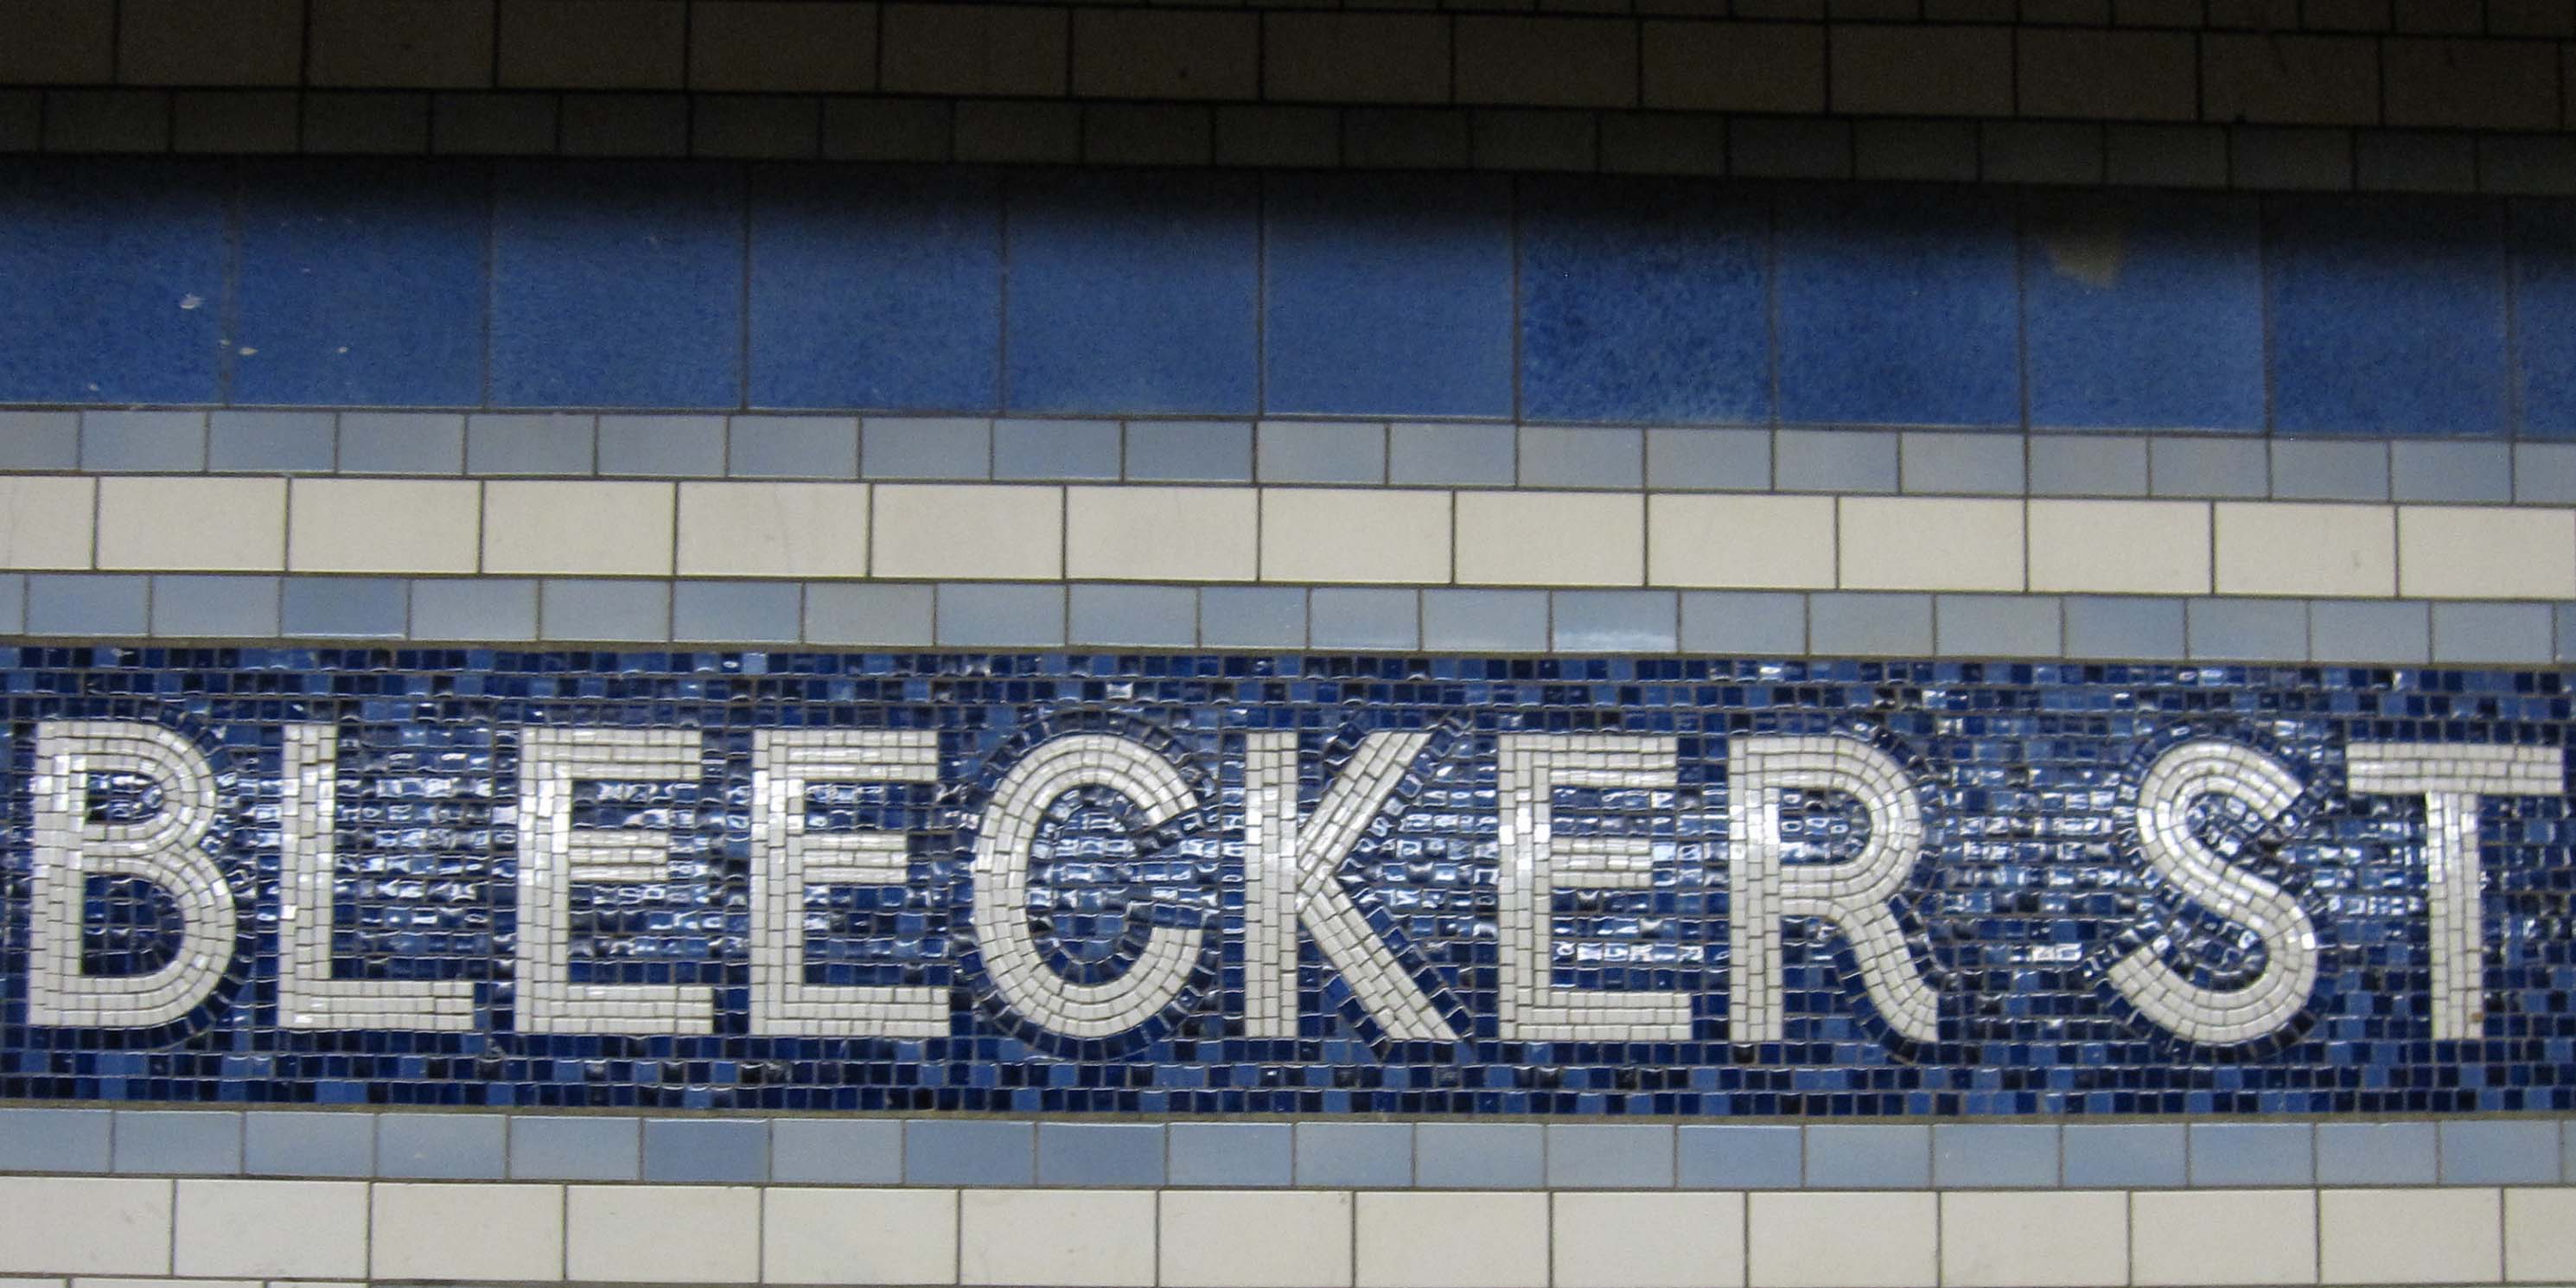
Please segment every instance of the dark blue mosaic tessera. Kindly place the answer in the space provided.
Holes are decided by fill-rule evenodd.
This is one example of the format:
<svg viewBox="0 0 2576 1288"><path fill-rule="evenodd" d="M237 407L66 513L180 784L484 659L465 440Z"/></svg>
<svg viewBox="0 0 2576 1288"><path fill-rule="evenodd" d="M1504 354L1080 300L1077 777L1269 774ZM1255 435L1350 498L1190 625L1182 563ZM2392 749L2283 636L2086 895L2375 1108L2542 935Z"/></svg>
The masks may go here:
<svg viewBox="0 0 2576 1288"><path fill-rule="evenodd" d="M2347 793L2342 748L2359 740L2564 747L2576 723L2563 674L2233 666L1270 655L652 653L0 648L10 758L0 801L0 1099L1036 1112L1842 1116L2576 1110L2576 831L2565 796L2486 797L2481 811L2483 1039L2434 1042L2429 1018L2423 799ZM220 811L207 841L237 896L241 941L215 994L180 1023L144 1030L29 1025L35 750L40 721L143 720L178 730L216 769ZM1911 1042L1878 1018L1844 936L1814 918L1787 921L1785 1042L1728 1042L1727 740L1751 734L1847 735L1893 756L1921 802L1926 844L1895 904L1913 966L1941 997L1940 1041ZM937 731L940 781L812 791L808 826L908 832L906 885L816 888L803 898L809 983L941 985L950 993L950 1035L928 1041L754 1036L749 1031L747 816L753 731L790 726ZM1558 891L1552 910L1559 986L1674 990L1691 998L1693 1041L1625 1044L1503 1041L1497 1034L1497 736L1546 731L1644 733L1678 740L1678 791L1566 791L1562 811L1657 841L1651 887ZM1432 741L1339 869L1340 882L1465 1041L1389 1041L1310 941L1301 945L1298 1037L1250 1039L1243 1018L1245 737L1293 730L1306 812L1368 733L1427 729ZM573 980L704 985L717 1002L711 1036L532 1035L513 1024L520 729L541 725L701 730L704 766L696 781L582 786L574 820L670 834L669 880L575 888L569 951ZM2281 1033L2237 1047L2194 1046L2146 1022L2106 981L2108 964L2149 942L2191 980L2221 989L2259 969L2260 941L2163 883L2138 852L2136 783L2157 753L2188 739L2222 739L2279 759L2303 787L2289 813L2265 827L2217 802L2194 810L2194 831L2231 863L2288 889L2315 922L2323 962L2307 1005ZM1112 1039L1072 1040L1014 1016L985 973L970 922L976 818L997 782L1032 747L1071 731L1123 735L1171 761L1203 807L1145 829L1130 802L1094 788L1058 800L1041 830L1028 913L1052 968L1072 979L1114 978L1157 926L1208 930L1191 982L1153 1019ZM337 727L337 977L474 982L473 1032L290 1030L277 1021L281 730L295 722ZM147 972L172 952L176 905L149 882L90 877L81 953L88 974ZM1829 861L1865 840L1868 814L1832 792L1805 792L1783 806L1789 861ZM89 791L94 817L149 816L156 790L106 774Z"/></svg>

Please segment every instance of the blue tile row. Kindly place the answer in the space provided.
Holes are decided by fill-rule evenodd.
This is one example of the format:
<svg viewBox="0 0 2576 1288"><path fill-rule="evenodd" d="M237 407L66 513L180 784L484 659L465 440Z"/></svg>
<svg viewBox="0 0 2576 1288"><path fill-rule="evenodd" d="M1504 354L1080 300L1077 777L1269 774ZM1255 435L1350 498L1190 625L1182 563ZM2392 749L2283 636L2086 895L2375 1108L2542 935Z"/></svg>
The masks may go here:
<svg viewBox="0 0 2576 1288"><path fill-rule="evenodd" d="M962 414L1458 417L1633 423L1941 424L2460 437L2576 437L2576 204L2535 199L2059 193L1445 175L1044 172L634 162L20 160L0 167L0 327L24 339L0 356L0 403L853 409Z"/></svg>
<svg viewBox="0 0 2576 1288"><path fill-rule="evenodd" d="M380 1178L1101 1187L1546 1188L2117 1188L2557 1184L2566 1176L2576 1135L2556 1120L2523 1119L2362 1122L1861 1125L1397 1122L1070 1123L961 1119L794 1119L12 1108L0 1110L0 1171Z"/></svg>

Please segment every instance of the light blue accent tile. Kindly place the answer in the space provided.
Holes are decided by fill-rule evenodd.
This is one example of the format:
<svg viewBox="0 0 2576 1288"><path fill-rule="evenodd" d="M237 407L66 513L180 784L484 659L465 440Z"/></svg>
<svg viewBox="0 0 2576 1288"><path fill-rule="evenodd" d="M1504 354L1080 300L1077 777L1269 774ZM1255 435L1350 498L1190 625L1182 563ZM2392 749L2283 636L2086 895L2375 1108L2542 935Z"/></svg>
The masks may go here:
<svg viewBox="0 0 2576 1288"><path fill-rule="evenodd" d="M720 416L609 416L600 417L597 429L597 469L603 475L691 478L715 478L724 475L726 458L726 420Z"/></svg>
<svg viewBox="0 0 2576 1288"><path fill-rule="evenodd" d="M1352 648L1410 650L1419 647L1419 622L1416 591L1385 589L1319 588L1312 590L1309 601L1309 629L1313 647L1320 649Z"/></svg>
<svg viewBox="0 0 2576 1288"><path fill-rule="evenodd" d="M1025 1186L1034 1180L1035 1132L1033 1123L918 1119L905 1122L904 1181L914 1185Z"/></svg>
<svg viewBox="0 0 2576 1288"><path fill-rule="evenodd" d="M208 468L216 472L321 474L335 469L333 414L328 412L218 411L211 414L208 430Z"/></svg>
<svg viewBox="0 0 2576 1288"><path fill-rule="evenodd" d="M2560 604L2554 606L2556 661L2565 662L2576 658L2576 605Z"/></svg>
<svg viewBox="0 0 2576 1288"><path fill-rule="evenodd" d="M1100 1124L1044 1123L1038 1128L1038 1184L1150 1188L1165 1184L1165 1152L1164 1127L1153 1124Z"/></svg>
<svg viewBox="0 0 2576 1288"><path fill-rule="evenodd" d="M1213 587L1200 590L1201 643L1216 647L1304 648L1307 641L1307 592L1299 588L1271 587Z"/></svg>
<svg viewBox="0 0 2576 1288"><path fill-rule="evenodd" d="M162 411L90 412L82 415L81 468L101 472L194 472L206 468L206 414L199 412Z"/></svg>
<svg viewBox="0 0 2576 1288"><path fill-rule="evenodd" d="M2507 443L2398 439L2390 442L2393 499L2402 502L2505 502L2513 500L2513 447Z"/></svg>
<svg viewBox="0 0 2576 1288"><path fill-rule="evenodd" d="M1909 493L1998 495L2019 496L2025 492L2025 436L2014 434L1940 432L1917 431L1901 435L1900 466L1903 490Z"/></svg>
<svg viewBox="0 0 2576 1288"><path fill-rule="evenodd" d="M963 418L868 418L863 422L860 460L863 476L872 479L985 479L991 472L991 421Z"/></svg>
<svg viewBox="0 0 2576 1288"><path fill-rule="evenodd" d="M895 1184L903 1179L903 1124L894 1120L824 1119L779 1119L770 1121L770 1180L780 1184Z"/></svg>
<svg viewBox="0 0 2576 1288"><path fill-rule="evenodd" d="M2540 663L2551 659L2553 621L2549 605L2531 604L2440 603L2433 606L2432 639L2433 660L2440 663Z"/></svg>
<svg viewBox="0 0 2576 1288"><path fill-rule="evenodd" d="M113 1158L114 1170L119 1173L168 1175L234 1175L240 1171L243 1122L239 1112L202 1110L119 1110L115 1112Z"/></svg>
<svg viewBox="0 0 2576 1288"><path fill-rule="evenodd" d="M2176 660L2186 656L2186 614L2183 600L2173 599L2120 597L2067 597L2064 602L2065 653L2068 658L2110 660Z"/></svg>
<svg viewBox="0 0 2576 1288"><path fill-rule="evenodd" d="M24 574L0 574L0 634L17 634L25 631L26 579Z"/></svg>
<svg viewBox="0 0 2576 1288"><path fill-rule="evenodd" d="M2272 494L2279 499L2387 501L2390 487L2388 445L2385 441L2275 439L2270 443Z"/></svg>
<svg viewBox="0 0 2576 1288"><path fill-rule="evenodd" d="M590 475L594 468L594 417L581 415L477 415L469 418L467 429L467 470L476 475Z"/></svg>
<svg viewBox="0 0 2576 1288"><path fill-rule="evenodd" d="M2570 1177L2576 1177L2576 1123L2561 1122L2561 1169L2562 1181Z"/></svg>
<svg viewBox="0 0 2576 1288"><path fill-rule="evenodd" d="M148 580L141 576L72 574L30 574L26 582L26 628L31 634L70 636L142 636L147 630Z"/></svg>
<svg viewBox="0 0 2576 1288"><path fill-rule="evenodd" d="M1125 477L1134 481L1175 482L1249 482L1252 477L1253 426L1247 421L1134 421L1125 425Z"/></svg>
<svg viewBox="0 0 2576 1288"><path fill-rule="evenodd" d="M1670 653L1678 649L1679 618L1675 594L1662 591L1557 591L1552 596L1551 627L1556 650L1571 652Z"/></svg>
<svg viewBox="0 0 2576 1288"><path fill-rule="evenodd" d="M1295 1124L1295 1184L1304 1187L1359 1189L1403 1188L1414 1184L1414 1125L1398 1123L1325 1123L1309 1121Z"/></svg>
<svg viewBox="0 0 2576 1288"><path fill-rule="evenodd" d="M2192 1123L2188 1128L2190 1159L2190 1184L2195 1187L2237 1186L2306 1185L2314 1183L2312 1128L2308 1124L2250 1123Z"/></svg>
<svg viewBox="0 0 2576 1288"><path fill-rule="evenodd" d="M2514 443L2514 501L2525 504L2576 504L2576 444Z"/></svg>
<svg viewBox="0 0 2576 1288"><path fill-rule="evenodd" d="M640 1172L640 1122L628 1117L554 1117L514 1116L510 1129L510 1175L512 1179L609 1181L638 1179Z"/></svg>
<svg viewBox="0 0 2576 1288"><path fill-rule="evenodd" d="M426 641L489 642L534 640L537 629L538 583L525 579L476 578L468 579L415 579L411 588L413 638Z"/></svg>
<svg viewBox="0 0 2576 1288"><path fill-rule="evenodd" d="M2310 604L2310 657L2319 662L2362 663L2423 663L2430 657L2429 616L2426 605L2419 601L2342 601L2320 600Z"/></svg>
<svg viewBox="0 0 2576 1288"><path fill-rule="evenodd" d="M1519 429L1520 483L1524 487L1637 489L1644 484L1643 432L1635 429L1599 428L1566 428L1531 426Z"/></svg>
<svg viewBox="0 0 2576 1288"><path fill-rule="evenodd" d="M1070 643L1081 646L1187 647L1197 642L1197 593L1188 587L1094 584L1070 586Z"/></svg>
<svg viewBox="0 0 2576 1288"><path fill-rule="evenodd" d="M1668 1124L1589 1124L1557 1123L1546 1125L1546 1184L1552 1188L1660 1189L1673 1186L1675 1175L1675 1128Z"/></svg>
<svg viewBox="0 0 2576 1288"><path fill-rule="evenodd" d="M377 1116L376 1171L381 1179L498 1180L505 1175L507 1118L499 1114L477 1113L449 1114L387 1113Z"/></svg>
<svg viewBox="0 0 2576 1288"><path fill-rule="evenodd" d="M1809 635L1812 651L1823 656L1920 656L1931 652L1935 638L1931 595L1834 593L1809 596Z"/></svg>
<svg viewBox="0 0 2576 1288"><path fill-rule="evenodd" d="M111 1170L111 1111L103 1109L0 1108L0 1170L15 1172L96 1173Z"/></svg>
<svg viewBox="0 0 2576 1288"><path fill-rule="evenodd" d="M1940 1188L2052 1188L2059 1181L2059 1130L2053 1125L1943 1123L1933 1126L1933 1183Z"/></svg>
<svg viewBox="0 0 2576 1288"><path fill-rule="evenodd" d="M1008 184L1005 406L1017 411L1071 413L1249 413L1257 410L1257 318L1260 252L1258 187L1250 175L1204 171L1026 171Z"/></svg>
<svg viewBox="0 0 2576 1288"><path fill-rule="evenodd" d="M2185 1131L2181 1124L2071 1124L2062 1128L2063 1184L2070 1188L2170 1188L2183 1186L2187 1176Z"/></svg>
<svg viewBox="0 0 2576 1288"><path fill-rule="evenodd" d="M1168 1126L1169 1183L1174 1186L1271 1187L1292 1185L1294 1178L1294 1129L1288 1123L1173 1123Z"/></svg>
<svg viewBox="0 0 2576 1288"><path fill-rule="evenodd" d="M1772 434L1766 429L1655 428L1646 431L1646 473L1648 485L1658 489L1693 489L1759 491L1770 489Z"/></svg>
<svg viewBox="0 0 2576 1288"><path fill-rule="evenodd" d="M490 401L507 406L734 408L742 399L743 187L702 166L638 161L593 165L550 160L496 163L489 368Z"/></svg>
<svg viewBox="0 0 2576 1288"><path fill-rule="evenodd" d="M408 634L408 581L396 578L298 577L285 580L281 604L282 634L292 637L364 638L401 638Z"/></svg>
<svg viewBox="0 0 2576 1288"><path fill-rule="evenodd" d="M1439 1188L1542 1188L1546 1183L1544 1127L1538 1124L1510 1123L1420 1123L1415 1128L1415 1184Z"/></svg>
<svg viewBox="0 0 2576 1288"><path fill-rule="evenodd" d="M2383 1123L2327 1123L2317 1125L2317 1181L2327 1185L2431 1185L2438 1181L2438 1132L2435 1124L2427 1122Z"/></svg>
<svg viewBox="0 0 2576 1288"><path fill-rule="evenodd" d="M769 1181L769 1125L766 1121L738 1119L696 1119L692 1120L647 1120L643 1125L642 1179L646 1181L728 1184L756 1184Z"/></svg>
<svg viewBox="0 0 2576 1288"><path fill-rule="evenodd" d="M0 411L0 470L68 470L78 468L80 447L80 413L65 411Z"/></svg>
<svg viewBox="0 0 2576 1288"><path fill-rule="evenodd" d="M1397 423L1389 431L1388 481L1399 484L1511 486L1517 476L1516 433L1511 425L1462 423Z"/></svg>
<svg viewBox="0 0 2576 1288"><path fill-rule="evenodd" d="M465 416L440 413L346 412L339 414L339 470L346 474L453 475L461 471L464 461Z"/></svg>
<svg viewBox="0 0 2576 1288"><path fill-rule="evenodd" d="M1389 431L1385 425L1369 423L1326 423L1265 421L1256 429L1256 466L1259 480L1266 483L1375 483L1387 480Z"/></svg>
<svg viewBox="0 0 2576 1288"><path fill-rule="evenodd" d="M1265 291L1266 409L1274 413L1379 416L1507 416L1513 414L1513 260L1509 181L1491 175L1283 174L1272 177L1268 188Z"/></svg>
<svg viewBox="0 0 2576 1288"><path fill-rule="evenodd" d="M1803 1183L1803 1131L1796 1126L1684 1125L1677 1128L1677 1185L1686 1189L1795 1189Z"/></svg>
<svg viewBox="0 0 2576 1288"><path fill-rule="evenodd" d="M933 590L924 585L854 585L842 583L813 583L806 586L804 636L806 642L816 644L928 647L934 639Z"/></svg>
<svg viewBox="0 0 2576 1288"><path fill-rule="evenodd" d="M2192 660L2291 662L2305 660L2308 641L2305 605L2299 601L2203 598L2186 601L2188 654Z"/></svg>
<svg viewBox="0 0 2576 1288"><path fill-rule="evenodd" d="M1688 653L1765 657L1791 657L1807 651L1807 599L1802 594L1766 592L1684 592L1681 596L1681 649Z"/></svg>
<svg viewBox="0 0 2576 1288"><path fill-rule="evenodd" d="M672 588L672 637L677 641L774 644L798 642L802 628L801 586L793 582L681 580Z"/></svg>
<svg viewBox="0 0 2576 1288"><path fill-rule="evenodd" d="M1806 1128L1806 1183L1813 1188L1923 1188L1931 1183L1931 1147L1929 1127L1917 1125L1819 1125Z"/></svg>
<svg viewBox="0 0 2576 1288"><path fill-rule="evenodd" d="M1997 658L2055 658L2062 650L2062 608L2056 597L2012 595L1939 595L1935 601L1936 650L1943 655Z"/></svg>
<svg viewBox="0 0 2576 1288"><path fill-rule="evenodd" d="M1778 379L1781 418L1788 421L1993 425L2020 423L2014 212L2011 198L1989 191L1891 188L1797 194L1781 201L1776 242Z"/></svg>
<svg viewBox="0 0 2576 1288"><path fill-rule="evenodd" d="M2501 206L2491 202L2377 196L2365 202L2342 198L2279 199L2272 206L2266 265L2274 429L2280 433L2506 436L2507 426L2506 275Z"/></svg>
<svg viewBox="0 0 2576 1288"><path fill-rule="evenodd" d="M2161 497L2259 498L2269 494L2269 470L2266 440L2254 438L2195 439L2162 437L2149 440L2149 462L2151 494Z"/></svg>
<svg viewBox="0 0 2576 1288"><path fill-rule="evenodd" d="M242 183L231 397L239 402L401 406L461 406L483 402L487 236L492 208L487 172L481 162L342 158L329 161L284 160L249 163ZM553 216L575 222L591 211L568 205ZM416 143L428 112L421 102L412 126ZM306 121L309 147L318 118Z"/></svg>
<svg viewBox="0 0 2576 1288"><path fill-rule="evenodd" d="M2124 436L2035 435L2029 439L2029 492L2038 496L2143 496L2148 490L2148 450L2145 438Z"/></svg>
<svg viewBox="0 0 2576 1288"><path fill-rule="evenodd" d="M1897 434L1854 430L1781 430L1776 437L1774 467L1777 490L1790 492L1885 493L1897 491L1899 479L1899 439Z"/></svg>
<svg viewBox="0 0 2576 1288"><path fill-rule="evenodd" d="M991 585L971 583L944 583L939 586L935 603L936 640L942 646L998 647L1062 646L1065 642L1065 588L1055 585Z"/></svg>
<svg viewBox="0 0 2576 1288"><path fill-rule="evenodd" d="M216 401L228 259L228 176L225 162L77 158L17 158L0 165L0 226L12 232L0 245L0 332L13 338L0 360L0 384L14 401L68 403L208 403Z"/></svg>
<svg viewBox="0 0 2576 1288"><path fill-rule="evenodd" d="M1117 480L1121 473L1121 432L1116 421L1034 420L1003 420L993 423L993 478L1005 480Z"/></svg>
<svg viewBox="0 0 2576 1288"><path fill-rule="evenodd" d="M1441 651L1545 652L1550 624L1547 591L1433 589L1422 592L1421 615L1424 648Z"/></svg>
<svg viewBox="0 0 2576 1288"><path fill-rule="evenodd" d="M250 1175L360 1178L374 1175L375 1116L367 1113L303 1111L251 1112L244 1115L244 1172Z"/></svg>
<svg viewBox="0 0 2576 1288"><path fill-rule="evenodd" d="M1742 422L1766 420L1770 411L1768 313L1769 211L1765 202L1711 183L1584 177L1523 180L1519 210L1520 372L1525 413L1536 417L1590 421Z"/></svg>
<svg viewBox="0 0 2576 1288"><path fill-rule="evenodd" d="M849 479L858 476L858 421L846 417L739 416L730 420L727 467L731 476L745 478Z"/></svg>
<svg viewBox="0 0 2576 1288"><path fill-rule="evenodd" d="M751 402L762 407L895 408L990 411L999 405L1002 266L1000 194L994 173L966 168L755 166L751 218Z"/></svg>
<svg viewBox="0 0 2576 1288"><path fill-rule="evenodd" d="M2264 412L2262 263L2258 204L2245 196L2119 192L2042 196L2028 203L2022 249L2030 418L2036 426L2261 430Z"/></svg>
<svg viewBox="0 0 2576 1288"><path fill-rule="evenodd" d="M197 576L163 575L153 578L151 590L152 633L156 635L238 639L266 639L280 634L280 578L265 576Z"/></svg>
<svg viewBox="0 0 2576 1288"><path fill-rule="evenodd" d="M657 642L669 639L670 589L668 583L567 579L542 582L539 621L543 638L551 640L614 642Z"/></svg>

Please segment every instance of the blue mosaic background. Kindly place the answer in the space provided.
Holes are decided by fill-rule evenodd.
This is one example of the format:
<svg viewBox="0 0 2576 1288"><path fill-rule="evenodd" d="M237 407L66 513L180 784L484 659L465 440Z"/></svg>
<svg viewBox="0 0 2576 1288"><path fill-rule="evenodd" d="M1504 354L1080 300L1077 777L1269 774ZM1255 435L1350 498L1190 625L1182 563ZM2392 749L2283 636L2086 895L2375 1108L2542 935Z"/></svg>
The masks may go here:
<svg viewBox="0 0 2576 1288"><path fill-rule="evenodd" d="M2576 718L2561 674L2178 666L1213 655L925 655L101 649L0 649L11 762L0 804L7 908L0 948L0 1098L71 1100L1232 1113L1840 1115L2538 1110L2576 1108L2576 850L2566 797L2489 800L2484 811L2486 1040L2429 1041L2419 799L2344 795L2340 747L2354 739L2565 746ZM225 800L211 840L243 898L245 941L217 998L166 1032L25 1027L33 722L67 716L164 721L214 757ZM1943 997L1943 1042L1904 1043L1873 1018L1840 938L1791 923L1788 1042L1744 1047L1725 1043L1725 738L1742 733L1847 733L1889 750L1918 782L1930 838L1900 909L1912 954ZM1618 946L1636 963L1627 983L1692 993L1700 1041L1632 1047L1495 1041L1494 736L1514 730L1618 730L1679 738L1677 799L1601 799L1604 810L1646 815L1672 848L1652 890L1559 894L1559 935ZM748 1038L744 943L750 731L793 724L940 730L942 784L855 789L815 801L817 824L914 831L910 887L843 891L813 909L810 980L947 984L955 1004L950 1038L906 1042ZM1297 729L1307 805L1364 733L1393 728L1434 730L1433 746L1343 869L1355 898L1471 1041L1386 1043L1307 947L1299 1039L1240 1038L1241 734ZM700 981L719 990L719 1034L681 1038L527 1036L510 1032L517 726L595 724L706 730L703 778L641 792L587 789L584 820L642 819L673 831L673 879L575 903L575 979ZM1216 933L1181 1001L1117 1041L1071 1042L1014 1020L994 1001L967 933L966 837L987 790L1034 741L1074 729L1124 733L1168 754L1211 806L1137 836L1115 798L1061 810L1036 877L1063 913L1040 936L1067 970L1103 970L1150 924L1209 924ZM2326 945L2319 990L2290 1030L2242 1049L2198 1049L2160 1034L2110 992L2101 970L2142 940L2170 932L2176 963L2221 986L2259 966L2250 936L2208 918L2147 877L2123 794L2160 750L2189 737L2227 737L2284 759L2308 787L2288 820L2256 835L2228 808L2201 810L2203 836L2302 897ZM274 1027L279 724L331 721L342 740L339 975L477 980L475 1034L289 1033ZM147 967L167 950L165 899L134 883L93 885L90 965ZM1827 795L1797 807L1799 856L1822 859L1859 841L1850 803ZM1561 970L1559 983L1617 982Z"/></svg>
<svg viewBox="0 0 2576 1288"><path fill-rule="evenodd" d="M1609 423L1885 423L2458 436L2576 437L2576 201L2401 196L2097 193L1448 174L1277 174L667 162L6 158L0 174L0 404L830 409L922 414L1448 416Z"/></svg>

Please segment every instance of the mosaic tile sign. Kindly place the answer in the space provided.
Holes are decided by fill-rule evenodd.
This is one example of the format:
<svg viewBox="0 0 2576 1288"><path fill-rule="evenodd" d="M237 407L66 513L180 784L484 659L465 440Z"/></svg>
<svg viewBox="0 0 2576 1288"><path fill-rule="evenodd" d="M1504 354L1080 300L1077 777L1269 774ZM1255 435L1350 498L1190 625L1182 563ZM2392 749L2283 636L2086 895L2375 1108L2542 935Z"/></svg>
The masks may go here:
<svg viewBox="0 0 2576 1288"><path fill-rule="evenodd" d="M2559 673L2061 664L1201 655L919 655L31 648L0 651L7 729L0 1095L16 1099L1077 1112L1790 1115L2365 1112L2576 1108L2576 865L2564 750L2576 717Z"/></svg>

